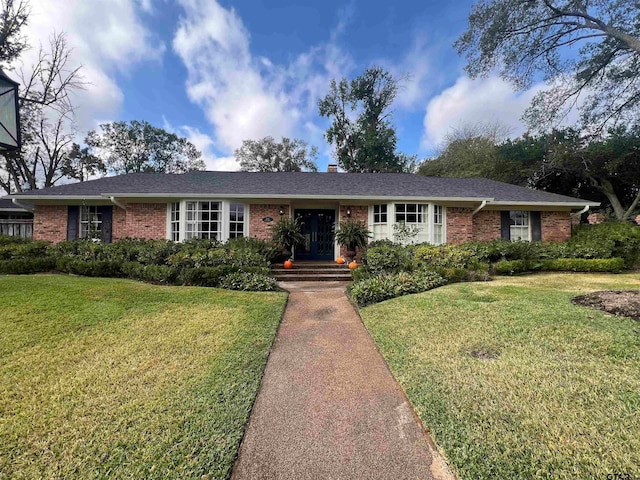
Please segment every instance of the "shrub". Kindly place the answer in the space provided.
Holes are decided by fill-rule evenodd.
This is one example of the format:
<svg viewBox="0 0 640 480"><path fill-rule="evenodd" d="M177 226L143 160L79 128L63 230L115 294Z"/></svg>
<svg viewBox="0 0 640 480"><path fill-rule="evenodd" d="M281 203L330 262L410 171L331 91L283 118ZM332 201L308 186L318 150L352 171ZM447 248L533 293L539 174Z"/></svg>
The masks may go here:
<svg viewBox="0 0 640 480"><path fill-rule="evenodd" d="M9 260L4 260L0 261L0 274L30 274L54 270L56 263L55 257L42 257L20 258Z"/></svg>
<svg viewBox="0 0 640 480"><path fill-rule="evenodd" d="M628 222L610 221L595 225L586 225L578 229L573 237L569 240L568 244L571 250L581 251L582 255L569 255L578 258L610 258L619 257L623 259L626 267L630 268L640 262L640 226ZM585 251L591 255L584 255Z"/></svg>
<svg viewBox="0 0 640 480"><path fill-rule="evenodd" d="M252 291L272 291L276 289L276 283L275 279L263 274L239 271L239 272L232 273L222 278L219 287L233 290Z"/></svg>
<svg viewBox="0 0 640 480"><path fill-rule="evenodd" d="M378 241L372 243L365 251L362 257L363 264L367 270L375 274L384 273L395 273L403 271L410 271L414 268L413 261L413 246L404 246L400 244L389 241Z"/></svg>
<svg viewBox="0 0 640 480"><path fill-rule="evenodd" d="M476 258L473 251L462 246L450 245L446 245L436 246L427 244L423 244L415 248L415 262L422 268L430 269L443 268L466 269L472 264L477 264Z"/></svg>
<svg viewBox="0 0 640 480"><path fill-rule="evenodd" d="M269 263L275 263L281 255L281 249L275 242L262 240L257 238L247 237L241 237L231 240L226 244L230 251L249 251L260 256Z"/></svg>
<svg viewBox="0 0 640 480"><path fill-rule="evenodd" d="M23 244L32 242L33 240L29 238L24 238L15 236L5 235L0 235L0 246L4 245Z"/></svg>
<svg viewBox="0 0 640 480"><path fill-rule="evenodd" d="M528 270L528 266L526 262L522 260L502 260L493 264L492 267L493 272L499 275L511 275L524 272Z"/></svg>
<svg viewBox="0 0 640 480"><path fill-rule="evenodd" d="M68 257L59 257L56 262L56 269L63 272L78 275L93 277L117 277L122 276L121 263L117 261L107 260L90 260L88 261L76 259Z"/></svg>
<svg viewBox="0 0 640 480"><path fill-rule="evenodd" d="M513 242L505 240L494 240L489 242L469 242L462 245L463 248L471 252L473 257L482 262L494 263L503 260L520 260L527 261L536 257L536 242L531 242L521 241Z"/></svg>
<svg viewBox="0 0 640 480"><path fill-rule="evenodd" d="M373 276L353 284L349 289L349 292L354 301L360 306L364 306L397 297L409 294L423 292L437 287L446 284L446 280L441 276L434 272L423 271L411 273L403 272L392 274L385 274Z"/></svg>
<svg viewBox="0 0 640 480"><path fill-rule="evenodd" d="M603 272L618 273L624 269L625 261L621 258L597 259L569 258L563 258L552 260L545 260L541 262L541 269L547 271L562 271L585 272Z"/></svg>
<svg viewBox="0 0 640 480"><path fill-rule="evenodd" d="M0 244L0 260L7 260L25 258L23 259L47 256L48 247L50 246L49 242L41 241L32 241L28 242Z"/></svg>

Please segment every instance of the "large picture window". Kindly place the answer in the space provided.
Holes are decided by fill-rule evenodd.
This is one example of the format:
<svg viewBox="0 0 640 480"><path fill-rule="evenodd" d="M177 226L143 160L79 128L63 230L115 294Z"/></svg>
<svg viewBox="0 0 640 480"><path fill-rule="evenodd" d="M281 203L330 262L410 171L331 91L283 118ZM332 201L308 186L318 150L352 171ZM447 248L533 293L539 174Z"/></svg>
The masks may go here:
<svg viewBox="0 0 640 480"><path fill-rule="evenodd" d="M205 201L186 201L186 208L185 239L197 238L221 240L222 238L221 233L222 227L221 223L222 217L221 202Z"/></svg>
<svg viewBox="0 0 640 480"><path fill-rule="evenodd" d="M80 206L79 225L79 237L83 238L100 239L102 231L102 214L98 206Z"/></svg>
<svg viewBox="0 0 640 480"><path fill-rule="evenodd" d="M443 206L425 203L390 203L370 205L369 213L369 228L372 233L372 240L381 240L386 239L408 243L421 243L426 242L438 245L446 242L445 223L445 210Z"/></svg>
<svg viewBox="0 0 640 480"><path fill-rule="evenodd" d="M211 239L221 241L247 236L249 210L246 204L221 200L181 200L167 204L167 238L174 241L184 241L194 238Z"/></svg>
<svg viewBox="0 0 640 480"><path fill-rule="evenodd" d="M530 233L530 216L528 211L509 211L510 219L510 237L511 241L520 241L518 240L530 241L531 238Z"/></svg>

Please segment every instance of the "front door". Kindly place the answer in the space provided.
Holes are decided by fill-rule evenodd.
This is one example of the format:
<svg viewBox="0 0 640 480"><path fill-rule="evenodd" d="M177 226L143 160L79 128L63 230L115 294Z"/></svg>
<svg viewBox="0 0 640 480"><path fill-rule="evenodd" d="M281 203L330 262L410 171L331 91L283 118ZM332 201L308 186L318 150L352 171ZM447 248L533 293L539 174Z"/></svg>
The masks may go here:
<svg viewBox="0 0 640 480"><path fill-rule="evenodd" d="M334 236L335 214L335 210L297 209L294 214L299 220L305 241L303 245L295 248L295 260L334 260Z"/></svg>

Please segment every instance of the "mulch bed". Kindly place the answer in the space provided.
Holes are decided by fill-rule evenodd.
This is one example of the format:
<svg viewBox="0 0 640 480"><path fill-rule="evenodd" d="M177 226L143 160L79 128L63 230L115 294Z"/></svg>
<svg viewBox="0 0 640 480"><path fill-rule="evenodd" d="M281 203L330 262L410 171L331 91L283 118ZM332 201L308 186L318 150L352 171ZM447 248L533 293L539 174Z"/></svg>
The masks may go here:
<svg viewBox="0 0 640 480"><path fill-rule="evenodd" d="M585 295L574 297L572 301L575 304L605 311L614 315L630 317L640 322L640 290L629 290L627 291L600 291Z"/></svg>

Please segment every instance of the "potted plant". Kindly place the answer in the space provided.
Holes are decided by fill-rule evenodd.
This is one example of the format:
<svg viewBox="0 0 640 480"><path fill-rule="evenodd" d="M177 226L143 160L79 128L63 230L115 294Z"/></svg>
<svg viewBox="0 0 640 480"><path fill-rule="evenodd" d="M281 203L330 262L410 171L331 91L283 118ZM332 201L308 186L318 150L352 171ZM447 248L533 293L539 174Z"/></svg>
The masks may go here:
<svg viewBox="0 0 640 480"><path fill-rule="evenodd" d="M283 255L286 263L291 261L292 251L294 247L302 245L305 240L300 230L301 230L299 220L288 217L283 217L271 226L272 234L272 240L282 247L283 251ZM292 264L288 263L284 268L291 268Z"/></svg>
<svg viewBox="0 0 640 480"><path fill-rule="evenodd" d="M364 248L367 244L368 240L371 236L371 232L368 230L363 222L351 219L348 219L340 223L339 231L336 231L335 236L337 242L347 250L347 257L352 261L356 255L356 250Z"/></svg>

